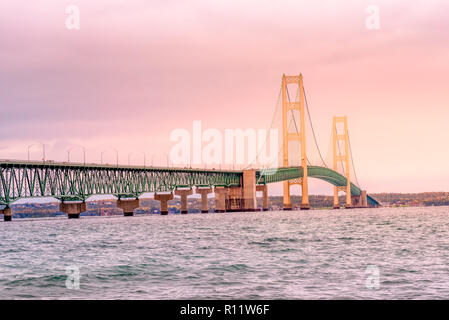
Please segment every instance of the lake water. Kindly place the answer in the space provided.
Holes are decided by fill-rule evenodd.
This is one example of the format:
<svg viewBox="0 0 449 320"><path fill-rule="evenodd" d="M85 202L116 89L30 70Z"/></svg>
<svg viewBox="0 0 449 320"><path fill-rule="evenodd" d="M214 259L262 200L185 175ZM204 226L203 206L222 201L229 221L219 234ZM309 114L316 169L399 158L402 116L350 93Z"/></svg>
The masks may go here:
<svg viewBox="0 0 449 320"><path fill-rule="evenodd" d="M351 299L449 299L449 207L429 207L425 208L398 208L241 213L216 213L160 216L154 215L127 217L84 217L78 220L64 218L16 220L10 223L0 222L0 299L73 299ZM76 271L79 271L79 290L77 283Z"/></svg>

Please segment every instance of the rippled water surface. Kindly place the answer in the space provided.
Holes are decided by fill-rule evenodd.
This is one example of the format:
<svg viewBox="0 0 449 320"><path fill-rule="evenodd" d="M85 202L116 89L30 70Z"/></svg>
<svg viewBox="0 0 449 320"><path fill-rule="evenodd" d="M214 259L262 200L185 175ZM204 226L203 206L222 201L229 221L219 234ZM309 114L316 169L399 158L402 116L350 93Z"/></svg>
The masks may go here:
<svg viewBox="0 0 449 320"><path fill-rule="evenodd" d="M321 210L282 212L189 214L185 215L82 218L78 220L59 219L42 219L16 220L10 223L0 222L0 299L52 298L107 299L254 299L346 299L369 298L416 299L420 298L449 299L449 207L429 208L395 208L342 210L334 211ZM80 272L80 289L76 290L66 288L66 267L78 267ZM375 290L366 288L367 278L374 275L366 272L368 265L379 269L379 289Z"/></svg>

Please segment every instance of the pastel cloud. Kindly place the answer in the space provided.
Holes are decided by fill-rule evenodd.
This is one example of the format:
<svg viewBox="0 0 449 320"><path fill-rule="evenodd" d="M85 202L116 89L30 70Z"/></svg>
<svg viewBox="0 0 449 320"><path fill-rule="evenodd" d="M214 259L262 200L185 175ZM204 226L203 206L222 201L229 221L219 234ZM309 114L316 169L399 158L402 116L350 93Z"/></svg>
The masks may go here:
<svg viewBox="0 0 449 320"><path fill-rule="evenodd" d="M449 116L448 63L449 49L448 38L449 22L445 18L449 5L444 1L376 1L380 8L381 30L370 31L365 28L366 8L370 1L254 1L47 1L31 6L28 1L16 0L0 3L0 105L2 121L0 128L0 158L23 158L26 154L26 146L37 139L49 144L49 156L58 160L65 159L68 144L86 145L90 161L99 161L99 152L112 146L120 150L121 161L125 163L128 152L168 154L170 145L168 139L171 130L180 127L190 129L193 120L200 119L208 128L265 128L273 111L282 73L303 73L320 145L326 150L332 115L347 114L350 122L351 138L360 182L370 191L433 191L449 189L449 153L444 146L449 139L446 120ZM79 5L81 14L81 30L72 32L65 28L65 7L70 4ZM33 148L33 157L37 158L39 150Z"/></svg>

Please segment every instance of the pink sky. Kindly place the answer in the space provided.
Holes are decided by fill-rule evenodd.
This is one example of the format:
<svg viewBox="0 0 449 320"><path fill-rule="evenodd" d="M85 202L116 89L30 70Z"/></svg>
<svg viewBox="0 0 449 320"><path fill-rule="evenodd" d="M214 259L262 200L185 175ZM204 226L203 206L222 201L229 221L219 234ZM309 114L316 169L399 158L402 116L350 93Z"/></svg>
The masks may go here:
<svg viewBox="0 0 449 320"><path fill-rule="evenodd" d="M282 74L303 74L315 127L321 148L327 151L332 115L347 115L359 182L370 192L398 192L449 191L449 119L449 5L447 1L380 1L274 1L140 1L136 0L66 1L42 0L35 4L22 0L5 0L0 3L0 158L26 159L27 146L37 140L47 144L47 159L66 160L68 148L74 143L86 146L88 162L99 162L101 150L120 149L120 163L127 163L127 154L133 151L132 162L140 165L143 151L150 157L155 153L157 165L164 163L163 156L170 151L169 133L176 128L191 128L193 120L202 120L204 128L266 128L273 112ZM67 30L65 7L72 3L80 8L81 30ZM380 9L380 30L368 30L365 26L366 6L376 3ZM310 193L330 193L330 185L313 181ZM111 150L104 155L105 161L114 162L115 154ZM40 159L38 146L31 149L31 159ZM72 161L81 161L82 154L76 149L72 153Z"/></svg>

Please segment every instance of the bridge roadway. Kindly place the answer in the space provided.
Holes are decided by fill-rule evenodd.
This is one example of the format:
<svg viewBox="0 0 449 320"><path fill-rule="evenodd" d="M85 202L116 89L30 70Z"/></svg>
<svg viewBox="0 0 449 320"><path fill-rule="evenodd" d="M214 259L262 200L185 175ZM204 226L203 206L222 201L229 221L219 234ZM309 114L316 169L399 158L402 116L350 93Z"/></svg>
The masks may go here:
<svg viewBox="0 0 449 320"><path fill-rule="evenodd" d="M5 221L10 219L10 204L22 198L47 197L53 197L61 201L60 210L67 213L71 217L78 217L79 213L86 210L85 203L86 199L94 195L112 194L118 198L117 205L124 210L125 215L132 215L132 210L139 206L139 197L144 193L155 193L155 200L161 201L161 213L166 213L167 202L173 198L173 192L181 197L181 211L187 212L187 196L192 194L192 187L196 187L196 192L201 194L203 199L203 212L207 212L207 194L215 191L216 199L216 211L237 210L255 210L255 191L263 191L264 197L264 210L268 205L266 184L301 178L302 174L302 167L285 167L273 169L247 170L227 170L184 168L173 168L114 165L89 164L45 161L0 160L0 204L6 207L0 213L4 213ZM339 173L324 167L308 166L308 176L326 181L335 186L346 186L346 178ZM354 198L363 196L362 190L351 182L351 194ZM365 206L379 206L378 202L373 198L367 195Z"/></svg>

